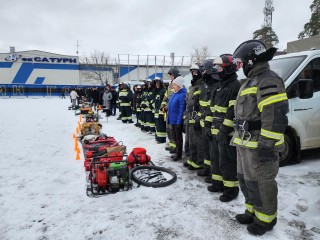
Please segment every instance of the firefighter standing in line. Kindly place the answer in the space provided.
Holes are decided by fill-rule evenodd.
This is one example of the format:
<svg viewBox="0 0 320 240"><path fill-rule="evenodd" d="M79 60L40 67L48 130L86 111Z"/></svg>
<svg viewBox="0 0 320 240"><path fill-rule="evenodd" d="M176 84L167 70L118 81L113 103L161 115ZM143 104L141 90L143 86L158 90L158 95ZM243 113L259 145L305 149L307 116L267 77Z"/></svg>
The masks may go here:
<svg viewBox="0 0 320 240"><path fill-rule="evenodd" d="M189 87L186 99L186 103L185 120L186 124L185 125L188 130L189 136L189 145L190 157L187 161L188 169L193 170L197 170L202 168L204 158L203 153L202 135L200 123L198 120L196 123L196 117L200 115L200 106L199 99L201 92L205 89L206 85L204 81L201 76L200 69L198 64L194 64L190 67L190 71L192 75L191 87Z"/></svg>
<svg viewBox="0 0 320 240"><path fill-rule="evenodd" d="M168 76L169 75L171 81L165 93L163 100L161 104L161 108L164 113L167 113L168 111L168 103L171 96L174 92L173 88L172 87L173 83L172 83L174 79L175 79L182 74L180 72L177 68L172 67L168 72ZM176 145L175 141L173 137L172 127L170 124L166 123L166 128L167 136L169 140L168 146L166 146L166 150L170 151L170 153L175 153L176 151Z"/></svg>
<svg viewBox="0 0 320 240"><path fill-rule="evenodd" d="M140 106L141 110L141 114L140 119L141 119L140 124L141 131L145 132L146 126L145 112L144 110L146 106L145 103L146 96L148 87L147 86L147 82L148 81L144 80L144 84L142 85L141 94L141 102Z"/></svg>
<svg viewBox="0 0 320 240"><path fill-rule="evenodd" d="M213 68L218 77L218 85L214 92L210 101L210 108L213 115L211 131L212 135L212 147L210 150L214 160L211 163L212 185L207 187L210 192L223 192L223 195L220 196L219 200L223 202L227 202L231 201L237 197L239 192L239 182L237 178L237 163L236 148L229 145L233 133L234 127L233 121L234 117L234 104L240 87L240 83L237 79L237 66L233 61L231 54L224 54L215 59L213 63L214 64Z"/></svg>
<svg viewBox="0 0 320 240"><path fill-rule="evenodd" d="M134 106L136 113L136 117L137 121L135 125L136 127L140 127L141 121L141 96L142 98L141 86L139 85L137 85L135 95L136 95L135 100L135 106Z"/></svg>
<svg viewBox="0 0 320 240"><path fill-rule="evenodd" d="M143 109L143 120L142 131L147 132L151 132L152 122L153 119L152 108L153 92L152 81L151 79L147 79L145 82L145 89L142 96L141 108Z"/></svg>
<svg viewBox="0 0 320 240"><path fill-rule="evenodd" d="M288 100L283 81L275 72L271 71L268 61L272 59L277 49L273 48L266 49L264 43L258 40L251 40L241 43L233 54L233 56L247 77L243 82L238 94L235 107L235 132L231 143L237 147L237 169L241 190L244 194L246 210L244 214L240 214L236 215L236 220L242 224L249 224L247 229L251 234L260 236L273 229L277 221L277 196L278 192L277 183L275 179L278 173L279 167L279 153L284 151L284 133L288 123L286 114L288 113Z"/></svg>
<svg viewBox="0 0 320 240"><path fill-rule="evenodd" d="M206 87L201 93L199 98L200 110L198 115L196 119L200 124L202 131L202 140L204 155L204 159L203 168L197 172L197 175L206 177L205 181L211 184L211 166L210 147L212 139L211 131L212 119L212 114L210 108L210 100L212 93L215 89L218 83L214 78L213 71L213 59L207 59L200 65L200 69L202 77L206 83Z"/></svg>
<svg viewBox="0 0 320 240"><path fill-rule="evenodd" d="M154 80L155 85L154 94L154 115L156 132L155 135L155 139L157 143L165 143L167 134L166 131L166 123L164 117L164 112L159 108L161 108L161 104L163 100L164 96L166 90L164 88L162 79L158 77L157 76Z"/></svg>
<svg viewBox="0 0 320 240"><path fill-rule="evenodd" d="M119 99L120 105L119 109L121 113L121 119L123 123L133 123L132 118L132 111L131 107L132 95L129 84L125 83L127 84L123 84L123 88L122 89L119 93Z"/></svg>

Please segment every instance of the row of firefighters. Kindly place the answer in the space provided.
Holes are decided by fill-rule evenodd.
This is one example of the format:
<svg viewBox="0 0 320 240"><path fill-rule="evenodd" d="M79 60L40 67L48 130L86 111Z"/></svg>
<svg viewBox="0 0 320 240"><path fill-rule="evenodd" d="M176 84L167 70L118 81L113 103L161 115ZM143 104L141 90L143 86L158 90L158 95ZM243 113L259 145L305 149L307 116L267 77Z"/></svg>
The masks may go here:
<svg viewBox="0 0 320 240"><path fill-rule="evenodd" d="M248 231L255 235L261 235L273 228L277 220L277 185L275 178L278 172L280 154L284 149L284 132L288 123L286 115L288 111L288 101L283 82L279 76L270 70L268 61L272 59L275 52L274 48L267 49L262 42L255 40L250 40L240 45L233 55L225 54L215 59L209 59L200 64L193 64L190 69L193 77L185 99L185 106L184 119L182 124L185 132L185 141L184 146L187 159L183 164L191 170L197 170L197 175L205 177L205 181L211 184L207 189L212 192L221 192L220 201L225 202L231 201L237 197L239 192L239 185L244 195L246 210L244 214L238 214L235 219L242 224L249 224ZM174 92L172 88L172 83L165 89L161 79L147 80L144 86L136 86L133 97L125 83L119 93L119 103L122 122L132 122L132 108L136 113L138 126L144 131L155 132L155 138L158 143L165 143L169 138L169 145L165 148L176 155L171 156L176 161L182 158L176 151L176 144L172 134L170 125L166 124L166 117L168 101ZM172 68L168 73L172 81L181 75L178 69ZM236 72L241 66L248 79L239 81Z"/></svg>

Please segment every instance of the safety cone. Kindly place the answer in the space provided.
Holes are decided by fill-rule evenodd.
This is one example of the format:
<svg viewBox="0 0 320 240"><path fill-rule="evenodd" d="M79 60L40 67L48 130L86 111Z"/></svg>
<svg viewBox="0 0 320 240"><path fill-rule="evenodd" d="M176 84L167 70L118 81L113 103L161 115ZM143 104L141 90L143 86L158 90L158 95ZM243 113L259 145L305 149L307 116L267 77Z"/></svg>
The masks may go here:
<svg viewBox="0 0 320 240"><path fill-rule="evenodd" d="M76 160L80 160L80 151L76 151Z"/></svg>
<svg viewBox="0 0 320 240"><path fill-rule="evenodd" d="M77 151L77 150L79 147L78 148L78 143L77 139L75 139L75 143L74 150Z"/></svg>
<svg viewBox="0 0 320 240"><path fill-rule="evenodd" d="M76 139L76 135L74 134L73 133L73 138Z"/></svg>

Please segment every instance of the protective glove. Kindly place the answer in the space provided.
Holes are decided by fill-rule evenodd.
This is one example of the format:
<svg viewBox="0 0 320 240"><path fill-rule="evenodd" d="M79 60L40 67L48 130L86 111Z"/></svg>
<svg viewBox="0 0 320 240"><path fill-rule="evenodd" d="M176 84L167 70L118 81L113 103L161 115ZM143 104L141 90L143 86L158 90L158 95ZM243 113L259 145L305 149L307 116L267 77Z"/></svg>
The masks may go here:
<svg viewBox="0 0 320 240"><path fill-rule="evenodd" d="M226 134L222 132L220 130L216 136L216 140L217 140L219 144L226 145L230 143L230 141L227 135L228 134Z"/></svg>
<svg viewBox="0 0 320 240"><path fill-rule="evenodd" d="M266 162L273 161L277 159L275 153L275 152L272 148L264 147L258 147L258 157L261 162Z"/></svg>

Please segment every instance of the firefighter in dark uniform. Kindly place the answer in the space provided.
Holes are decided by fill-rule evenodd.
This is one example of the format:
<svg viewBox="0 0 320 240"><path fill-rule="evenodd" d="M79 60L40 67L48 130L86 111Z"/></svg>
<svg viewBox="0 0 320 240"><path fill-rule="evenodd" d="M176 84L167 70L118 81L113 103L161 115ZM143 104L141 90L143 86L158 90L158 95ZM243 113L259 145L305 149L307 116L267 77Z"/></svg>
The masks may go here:
<svg viewBox="0 0 320 240"><path fill-rule="evenodd" d="M154 87L155 85L154 94L154 98L153 102L154 106L154 116L156 132L155 135L155 139L157 143L165 143L167 134L166 131L166 122L164 118L164 113L161 109L160 110L162 101L163 101L164 95L166 91L164 88L163 82L161 78L157 77L154 80Z"/></svg>
<svg viewBox="0 0 320 240"><path fill-rule="evenodd" d="M119 93L119 101L120 107L119 109L121 113L121 119L123 123L133 123L132 118L132 111L131 106L132 96L133 96L131 91L130 88L129 84L127 84L123 83L123 87L121 91Z"/></svg>
<svg viewBox="0 0 320 240"><path fill-rule="evenodd" d="M238 81L236 72L238 71L236 63L234 64L232 56L229 54L224 54L215 59L213 63L214 64L213 68L218 77L218 83L217 87L211 96L210 107L212 114L212 125L211 129L212 137L212 148L211 148L213 159L211 163L212 185L208 187L208 190L212 192L223 192L219 199L223 202L227 202L231 201L237 197L239 192L239 182L237 178L237 162L236 149L234 146L230 146L230 141L234 131L234 126L233 122L234 116L234 105L240 86L240 82Z"/></svg>
<svg viewBox="0 0 320 240"><path fill-rule="evenodd" d="M143 131L148 132L150 133L155 132L154 119L153 112L152 114L153 105L152 107L153 101L153 86L152 81L151 79L147 79L146 82L146 88L143 94L141 105L141 106L143 110L144 121L143 124Z"/></svg>
<svg viewBox="0 0 320 240"><path fill-rule="evenodd" d="M145 109L147 106L145 102L146 102L146 100L148 92L148 85L147 80L144 80L144 85L142 87L141 104L141 121L140 126L142 131L144 131L144 132L148 130L147 127L146 122L146 118Z"/></svg>
<svg viewBox="0 0 320 240"><path fill-rule="evenodd" d="M243 67L244 74L248 77L242 83L236 101L235 108L235 132L231 143L237 147L237 168L241 191L244 193L246 210L245 213L236 215L236 220L242 224L249 224L247 230L254 235L262 235L273 229L277 221L277 196L278 192L277 183L275 179L278 173L279 167L279 154L285 149L284 140L284 133L288 124L287 116L288 110L288 100L283 80L274 72L270 70L268 61L272 60L277 48L269 48L267 51L264 43L258 40L249 40L239 45L233 55L239 67Z"/></svg>
<svg viewBox="0 0 320 240"><path fill-rule="evenodd" d="M135 94L136 96L135 104L134 109L135 107L137 121L135 125L136 127L140 127L141 125L141 99L142 95L141 86L139 85L137 85Z"/></svg>
<svg viewBox="0 0 320 240"><path fill-rule="evenodd" d="M212 140L211 128L212 124L212 113L210 109L210 102L211 96L215 89L217 85L218 81L214 80L218 77L213 71L213 59L207 59L200 65L200 69L202 77L206 84L206 88L202 90L200 95L199 100L200 109L199 114L197 114L196 122L199 122L202 130L202 139L204 158L203 168L197 172L197 176L206 176L205 180L208 184L212 182L211 177L211 163L210 148Z"/></svg>
<svg viewBox="0 0 320 240"><path fill-rule="evenodd" d="M188 169L193 170L198 170L202 168L204 159L203 152L202 135L200 123L198 120L196 123L196 117L200 115L200 105L199 100L201 92L205 89L206 85L204 81L201 76L199 64L192 64L190 70L192 77L191 85L188 90L186 98L186 107L185 116L186 128L188 128L189 138L189 145L190 157L187 161L188 165Z"/></svg>

